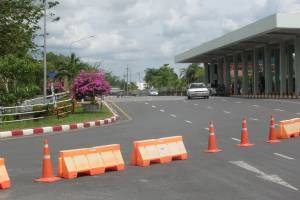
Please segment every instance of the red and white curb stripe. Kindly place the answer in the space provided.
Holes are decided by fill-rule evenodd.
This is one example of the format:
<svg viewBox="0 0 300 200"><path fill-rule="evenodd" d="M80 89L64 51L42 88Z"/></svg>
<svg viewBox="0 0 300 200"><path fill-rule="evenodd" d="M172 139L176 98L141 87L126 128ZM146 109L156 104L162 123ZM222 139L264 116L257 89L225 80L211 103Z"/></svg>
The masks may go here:
<svg viewBox="0 0 300 200"><path fill-rule="evenodd" d="M87 128L92 127L99 126L112 123L119 119L119 115L114 115L113 117L104 119L105 120L99 120L88 122L74 124L64 125L57 125L48 127L44 127L29 129L25 129L9 131L0 132L0 138L16 137L20 136L39 135L48 133L52 133L63 132L71 130Z"/></svg>

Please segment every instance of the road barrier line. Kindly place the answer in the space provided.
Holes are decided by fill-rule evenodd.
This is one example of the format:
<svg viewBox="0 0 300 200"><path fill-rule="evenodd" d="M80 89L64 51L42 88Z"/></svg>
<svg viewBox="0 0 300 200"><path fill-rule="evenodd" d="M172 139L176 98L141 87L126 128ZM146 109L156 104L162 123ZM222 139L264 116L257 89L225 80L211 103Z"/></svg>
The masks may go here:
<svg viewBox="0 0 300 200"><path fill-rule="evenodd" d="M286 159L290 160L294 160L294 158L288 156L278 153L273 153L273 154Z"/></svg>
<svg viewBox="0 0 300 200"><path fill-rule="evenodd" d="M242 140L235 138L231 138L232 140L240 142Z"/></svg>
<svg viewBox="0 0 300 200"><path fill-rule="evenodd" d="M281 109L280 109L277 108L272 110L282 112L286 111Z"/></svg>

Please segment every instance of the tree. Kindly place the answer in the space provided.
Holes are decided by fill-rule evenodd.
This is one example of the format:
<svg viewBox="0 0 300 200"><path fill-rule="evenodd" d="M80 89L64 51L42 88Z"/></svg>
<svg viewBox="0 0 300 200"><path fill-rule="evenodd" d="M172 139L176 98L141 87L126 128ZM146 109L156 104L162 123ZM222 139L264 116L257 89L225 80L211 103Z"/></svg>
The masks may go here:
<svg viewBox="0 0 300 200"><path fill-rule="evenodd" d="M159 68L160 69L150 68L146 69L145 73L145 77L144 79L147 84L151 87L153 87L162 90L170 90L175 89L175 85L178 78L177 74L175 73L173 68L172 68L167 64L166 64Z"/></svg>
<svg viewBox="0 0 300 200"><path fill-rule="evenodd" d="M43 15L42 4L37 3L37 1L29 0L0 0L0 5L0 57L6 55L11 54L15 54L24 56L31 49L35 50L37 46L36 46L33 39L37 36L37 30L39 30L39 21ZM51 8L57 5L59 3L56 1L48 1L48 8Z"/></svg>
<svg viewBox="0 0 300 200"><path fill-rule="evenodd" d="M93 100L96 95L108 94L111 88L111 87L107 81L105 80L104 73L99 71L89 72L82 71L75 77L72 88L73 96L78 100L86 98L84 97L89 97L93 98Z"/></svg>
<svg viewBox="0 0 300 200"><path fill-rule="evenodd" d="M41 90L38 85L39 81L39 76L42 70L40 64L34 60L33 60L31 56L27 55L23 58L20 58L14 55L6 55L0 59L0 106L7 106L20 104L22 101L35 95Z"/></svg>
<svg viewBox="0 0 300 200"><path fill-rule="evenodd" d="M180 74L181 78L185 81L187 85L193 82L201 82L203 81L204 73L204 69L200 67L196 64L192 64L185 68L181 69L181 73Z"/></svg>

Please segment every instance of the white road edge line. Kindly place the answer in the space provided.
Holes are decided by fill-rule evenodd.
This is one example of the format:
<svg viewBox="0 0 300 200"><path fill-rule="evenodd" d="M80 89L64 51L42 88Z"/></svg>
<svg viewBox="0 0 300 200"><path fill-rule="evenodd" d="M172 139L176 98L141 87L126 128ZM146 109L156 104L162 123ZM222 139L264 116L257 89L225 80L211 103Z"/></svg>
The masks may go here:
<svg viewBox="0 0 300 200"><path fill-rule="evenodd" d="M176 115L174 114L170 114L170 116L176 118Z"/></svg>
<svg viewBox="0 0 300 200"><path fill-rule="evenodd" d="M188 120L185 120L186 123L192 124L192 122Z"/></svg>
<svg viewBox="0 0 300 200"><path fill-rule="evenodd" d="M272 110L282 112L286 111L281 109L280 109L277 108Z"/></svg>
<svg viewBox="0 0 300 200"><path fill-rule="evenodd" d="M278 153L273 153L273 154L286 159L290 160L294 160L294 158L288 156Z"/></svg>
<svg viewBox="0 0 300 200"><path fill-rule="evenodd" d="M298 191L298 188L295 187L291 185L287 182L285 181L277 175L275 174L268 174L262 171L261 171L255 167L243 161L229 161L229 163L230 163L244 169L252 172L258 175L256 176L260 178L262 178L261 179L275 183L285 187L289 188L293 190Z"/></svg>
<svg viewBox="0 0 300 200"><path fill-rule="evenodd" d="M230 138L233 140L240 142L242 140L235 138Z"/></svg>
<svg viewBox="0 0 300 200"><path fill-rule="evenodd" d="M250 117L249 119L253 121L258 121L260 119Z"/></svg>

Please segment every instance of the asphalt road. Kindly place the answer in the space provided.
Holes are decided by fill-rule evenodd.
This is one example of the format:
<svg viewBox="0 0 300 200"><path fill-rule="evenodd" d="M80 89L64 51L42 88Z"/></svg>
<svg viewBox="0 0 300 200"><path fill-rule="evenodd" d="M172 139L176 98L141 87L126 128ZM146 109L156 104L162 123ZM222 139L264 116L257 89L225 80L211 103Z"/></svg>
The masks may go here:
<svg viewBox="0 0 300 200"><path fill-rule="evenodd" d="M4 140L0 140L0 155L6 159L6 164L12 183L11 189L0 191L0 199L28 199L32 200L49 199L94 199L117 200L151 200L155 199L172 200L183 199L194 200L205 199L216 200L249 199L270 200L299 199L300 179L300 164L299 147L300 137L283 141L277 144L270 145L264 142L267 138L270 115L275 113L276 121L300 116L300 101L294 100L263 100L228 98L220 98L188 100L181 97L132 97L128 98L112 98L116 105L114 109L121 113L122 120L113 125L47 136L55 167L57 162L57 155L59 150L87 147L117 143L121 143L122 153L126 164L126 170L122 172L111 172L96 176L86 176L71 180L64 180L50 184L33 183L33 180L41 175L42 143L45 136L41 136ZM189 155L188 161L175 161L165 165L158 164L143 168L128 165L132 148L132 141L137 140L164 137L182 135ZM206 129L210 120L214 121L218 145L223 151L217 154L207 154L203 152L207 145L208 132ZM247 116L250 142L255 143L254 147L241 149L236 146L240 137L241 119Z"/></svg>

